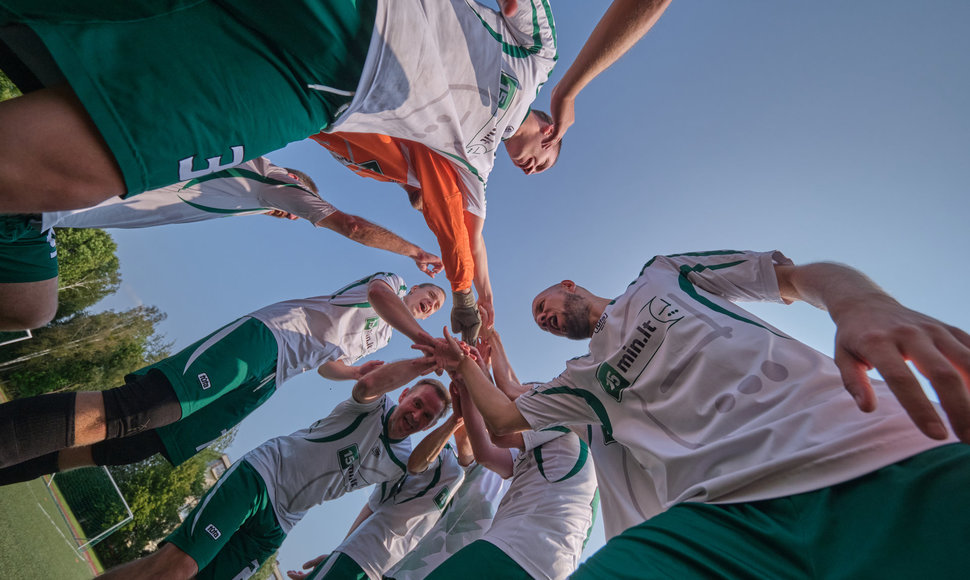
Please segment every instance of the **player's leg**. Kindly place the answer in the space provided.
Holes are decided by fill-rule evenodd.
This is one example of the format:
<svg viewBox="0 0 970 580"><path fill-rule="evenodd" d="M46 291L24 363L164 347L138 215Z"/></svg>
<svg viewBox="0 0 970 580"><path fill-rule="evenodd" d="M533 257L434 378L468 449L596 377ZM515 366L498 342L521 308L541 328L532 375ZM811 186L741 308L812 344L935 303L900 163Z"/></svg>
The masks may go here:
<svg viewBox="0 0 970 580"><path fill-rule="evenodd" d="M0 212L19 213L73 209L91 206L112 196L125 194L126 190L121 171L103 138L80 102L68 86L61 86L34 92L0 103L0 184Z"/></svg>
<svg viewBox="0 0 970 580"><path fill-rule="evenodd" d="M32 216L24 214L0 214L0 330L23 330L37 328L46 324L54 317L57 308L58 266L55 236L53 228L41 233Z"/></svg>
<svg viewBox="0 0 970 580"><path fill-rule="evenodd" d="M91 445L64 449L25 461L10 467L0 469L0 486L31 480L46 475L89 466L106 466L125 465L141 461L163 451L161 440L154 429L129 437L104 441Z"/></svg>
<svg viewBox="0 0 970 580"><path fill-rule="evenodd" d="M171 544L165 544L154 553L148 556L111 569L98 578L106 580L129 580L135 578L164 578L168 580L187 580L195 575L198 570L195 560L175 545Z"/></svg>
<svg viewBox="0 0 970 580"><path fill-rule="evenodd" d="M100 392L57 393L19 399L0 405L0 467L7 467L66 448L88 445L104 440L131 436L150 428L163 426L178 420L182 412L180 403L171 385L161 372L150 372L144 375L128 375L124 386Z"/></svg>
<svg viewBox="0 0 970 580"><path fill-rule="evenodd" d="M368 576L361 566L349 556L341 552L334 552L316 566L305 576L305 580L366 580Z"/></svg>

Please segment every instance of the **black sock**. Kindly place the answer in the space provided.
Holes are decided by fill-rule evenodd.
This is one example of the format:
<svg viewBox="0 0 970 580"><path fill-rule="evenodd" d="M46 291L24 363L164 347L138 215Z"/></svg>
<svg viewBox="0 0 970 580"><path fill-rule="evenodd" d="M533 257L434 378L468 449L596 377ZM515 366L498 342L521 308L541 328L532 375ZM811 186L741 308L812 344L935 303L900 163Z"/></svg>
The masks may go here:
<svg viewBox="0 0 970 580"><path fill-rule="evenodd" d="M141 461L163 450L161 441L155 430L149 430L133 436L108 440L97 443L92 446L92 458L95 465L102 466L110 466L125 465Z"/></svg>
<svg viewBox="0 0 970 580"><path fill-rule="evenodd" d="M4 468L72 446L74 442L75 414L75 405L76 393L57 393L14 400L0 405L0 468Z"/></svg>
<svg viewBox="0 0 970 580"><path fill-rule="evenodd" d="M12 466L0 469L0 486L32 480L44 475L58 472L58 458L59 452L53 452L48 454L33 458Z"/></svg>
<svg viewBox="0 0 970 580"><path fill-rule="evenodd" d="M181 419L181 406L173 388L165 375L154 369L143 375L128 375L124 386L102 391L105 415L106 439L130 437L144 431L161 427Z"/></svg>

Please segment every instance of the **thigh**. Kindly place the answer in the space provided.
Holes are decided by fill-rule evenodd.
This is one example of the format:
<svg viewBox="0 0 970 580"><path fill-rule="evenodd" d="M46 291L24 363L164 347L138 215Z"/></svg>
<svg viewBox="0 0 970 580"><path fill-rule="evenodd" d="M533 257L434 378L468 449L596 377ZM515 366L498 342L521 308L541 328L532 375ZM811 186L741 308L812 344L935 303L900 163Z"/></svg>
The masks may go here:
<svg viewBox="0 0 970 580"><path fill-rule="evenodd" d="M43 232L34 229L29 216L17 214L13 215L0 215L0 314L0 330L19 330L43 326L53 318L57 307L58 267L56 241L53 229Z"/></svg>

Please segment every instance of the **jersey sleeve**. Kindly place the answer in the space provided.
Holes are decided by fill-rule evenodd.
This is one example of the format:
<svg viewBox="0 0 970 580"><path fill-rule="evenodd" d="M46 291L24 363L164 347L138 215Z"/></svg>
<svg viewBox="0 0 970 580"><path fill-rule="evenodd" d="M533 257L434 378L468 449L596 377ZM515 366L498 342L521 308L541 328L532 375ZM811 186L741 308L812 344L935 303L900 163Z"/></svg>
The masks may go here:
<svg viewBox="0 0 970 580"><path fill-rule="evenodd" d="M644 267L642 273L654 268L664 268L676 271L693 285L731 301L757 301L785 303L780 294L777 279L774 269L774 265L791 265L792 261L778 251L758 252L723 250L724 251L697 252L655 257Z"/></svg>
<svg viewBox="0 0 970 580"><path fill-rule="evenodd" d="M520 0L515 14L510 17L505 17L500 13L496 13L504 22L509 36L513 38L517 46L505 48L506 53L517 52L534 59L541 59L549 62L548 67L551 71L557 57L557 40L554 20L549 0Z"/></svg>
<svg viewBox="0 0 970 580"><path fill-rule="evenodd" d="M464 206L462 193L459 183L460 178L451 163L441 156L422 146L412 146L410 150L412 165L421 184L423 207L422 211L427 224L436 237L445 267L446 275L451 284L453 291L462 291L471 287L474 277L474 259L472 255L468 232L464 220Z"/></svg>
<svg viewBox="0 0 970 580"><path fill-rule="evenodd" d="M515 403L520 413L534 430L540 430L560 426L592 424L600 424L600 419L593 407L600 403L593 394L584 389L572 385L568 378L568 370L551 382L536 387L516 399Z"/></svg>
<svg viewBox="0 0 970 580"><path fill-rule="evenodd" d="M286 169L279 167L267 162L267 170L265 174L265 181L261 182L258 196L264 206L287 212L307 220L314 224L334 213L336 208L313 192L300 184L298 179L291 177Z"/></svg>

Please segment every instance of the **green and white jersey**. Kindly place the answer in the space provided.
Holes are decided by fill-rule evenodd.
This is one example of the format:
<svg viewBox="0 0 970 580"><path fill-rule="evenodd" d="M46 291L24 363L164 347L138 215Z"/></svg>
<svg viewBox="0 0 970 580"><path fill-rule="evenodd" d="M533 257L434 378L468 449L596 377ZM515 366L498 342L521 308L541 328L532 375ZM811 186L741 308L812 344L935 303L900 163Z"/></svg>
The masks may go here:
<svg viewBox="0 0 970 580"><path fill-rule="evenodd" d="M335 499L348 492L375 484L399 479L406 471L406 462L411 450L410 439L392 440L387 433L387 419L395 407L389 398L385 396L371 403L363 404L350 399L338 404L330 414L307 428L288 435L271 439L242 457L254 467L263 479L281 528L288 533L310 508L325 501Z"/></svg>
<svg viewBox="0 0 970 580"><path fill-rule="evenodd" d="M270 210L282 210L308 220L314 224L334 213L336 208L302 185L283 168L276 166L263 156L232 168L123 199L114 197L90 208L42 214L42 230L54 227L87 228L115 228L130 229L182 223L188 223L234 216L260 214Z"/></svg>
<svg viewBox="0 0 970 580"><path fill-rule="evenodd" d="M619 534L628 528L641 523L663 511L653 491L653 482L628 449L616 441L599 425L587 425L581 435L587 443L593 460L600 498L600 505L605 534L607 540Z"/></svg>
<svg viewBox="0 0 970 580"><path fill-rule="evenodd" d="M585 443L573 433L564 428L557 430L522 433L526 450L515 457L511 483L499 506L491 527L482 538L498 547L534 578L555 580L566 578L575 570L594 521L598 500L595 472Z"/></svg>
<svg viewBox="0 0 970 580"><path fill-rule="evenodd" d="M852 479L941 444L920 434L883 381L872 380L879 400L876 412L862 414L846 391L833 360L794 339L732 303L732 299L782 302L773 265L792 263L779 252L760 253L719 251L656 257L646 264L637 279L607 307L594 329L588 354L570 361L561 376L518 398L515 404L534 429L573 424L602 424L608 433L631 451L650 479L655 500L664 509L683 501L727 503L768 499L819 489Z"/></svg>
<svg viewBox="0 0 970 580"><path fill-rule="evenodd" d="M555 64L557 54L555 29L549 0L520 0L516 14L509 18L472 0L425 0L406 2L381 0L366 64L354 99L346 112L334 124L332 131L384 134L424 144L448 157L457 167L473 200L465 205L469 212L485 217L484 190L500 141L513 135L527 115L530 106Z"/></svg>
<svg viewBox="0 0 970 580"><path fill-rule="evenodd" d="M368 502L373 514L366 520L333 551L345 554L358 563L370 580L380 580L388 569L412 551L439 520L457 491L461 488L465 475L450 444L439 455L435 462L425 471L416 475L407 474L397 482L386 482L376 486Z"/></svg>
<svg viewBox="0 0 970 580"><path fill-rule="evenodd" d="M279 348L277 378L277 385L308 370L317 368L323 363L339 359L351 364L387 345L392 334L392 327L382 320L367 300L367 286L371 281L380 280L386 283L402 298L409 291L403 279L392 273L377 273L347 285L333 294L278 302L248 314L266 325L277 339Z"/></svg>
<svg viewBox="0 0 970 580"><path fill-rule="evenodd" d="M465 475L464 482L442 516L416 547L384 575L395 580L421 580L457 551L482 537L490 527L498 506L508 487L508 481L474 461L464 469Z"/></svg>

